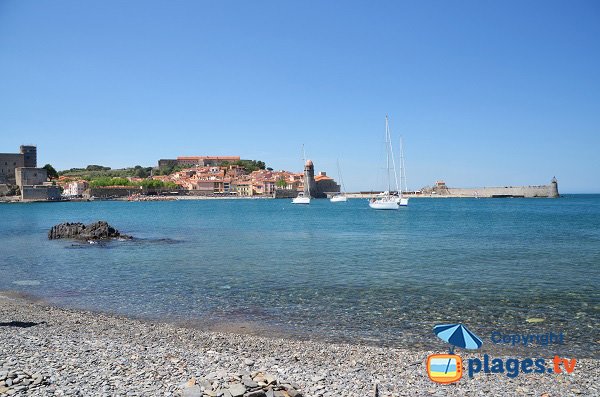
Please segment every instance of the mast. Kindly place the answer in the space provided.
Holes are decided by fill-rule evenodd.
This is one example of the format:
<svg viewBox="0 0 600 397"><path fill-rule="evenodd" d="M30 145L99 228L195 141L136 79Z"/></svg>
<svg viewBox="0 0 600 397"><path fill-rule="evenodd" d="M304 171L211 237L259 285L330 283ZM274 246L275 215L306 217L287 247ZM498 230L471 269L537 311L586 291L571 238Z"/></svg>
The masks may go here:
<svg viewBox="0 0 600 397"><path fill-rule="evenodd" d="M386 138L386 169L388 185L387 192L387 197L389 197L391 188L390 183L390 162L389 141L389 128L388 117L386 114L386 127L385 131L386 135L385 140Z"/></svg>
<svg viewBox="0 0 600 397"><path fill-rule="evenodd" d="M401 187L399 187L398 181L398 177L396 169L395 160L393 152L393 148L391 136L391 133L388 127L389 143L389 149L391 157L394 174L395 181L397 192L399 192Z"/></svg>
<svg viewBox="0 0 600 397"><path fill-rule="evenodd" d="M403 144L403 138L401 135L400 140L400 156L401 178L400 189L401 187L400 196L401 198L402 196L402 190L404 190L408 191L406 176L405 167L404 157Z"/></svg>
<svg viewBox="0 0 600 397"><path fill-rule="evenodd" d="M344 184L342 176L341 169L339 164L339 160L340 159L336 160L337 164L339 180L340 180L341 192L339 193L344 194Z"/></svg>

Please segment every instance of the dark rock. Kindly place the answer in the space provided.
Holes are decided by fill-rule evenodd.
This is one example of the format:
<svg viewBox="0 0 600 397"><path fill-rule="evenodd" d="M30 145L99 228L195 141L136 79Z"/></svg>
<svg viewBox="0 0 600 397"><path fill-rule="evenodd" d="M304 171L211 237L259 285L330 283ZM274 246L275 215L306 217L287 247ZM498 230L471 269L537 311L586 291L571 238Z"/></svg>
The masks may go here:
<svg viewBox="0 0 600 397"><path fill-rule="evenodd" d="M131 236L124 235L104 221L100 221L86 225L82 223L63 223L53 226L48 233L48 239L57 239L66 238L82 240L102 240L120 238L127 239L131 239Z"/></svg>

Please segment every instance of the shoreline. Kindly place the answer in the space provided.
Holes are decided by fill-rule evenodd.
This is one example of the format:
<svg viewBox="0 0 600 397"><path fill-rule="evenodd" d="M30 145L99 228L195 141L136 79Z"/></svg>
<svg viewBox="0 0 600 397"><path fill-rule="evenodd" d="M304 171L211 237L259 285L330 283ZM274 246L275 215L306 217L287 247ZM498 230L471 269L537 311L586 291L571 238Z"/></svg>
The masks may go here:
<svg viewBox="0 0 600 397"><path fill-rule="evenodd" d="M427 324L424 329L404 328L401 331L403 342L365 336L357 336L322 334L315 330L303 330L299 328L291 328L246 317L229 316L225 319L221 316L214 316L209 319L178 315L170 316L143 315L120 312L57 302L42 296L18 290L0 290L0 295L30 303L62 310L86 313L92 315L102 315L145 323L159 323L175 327L222 334L244 335L272 339L279 339L302 342L312 342L328 344L337 344L409 351L414 353L423 351L444 350L447 346L436 337L431 337L433 324ZM500 357L507 356L526 356L534 353L540 357L551 357L556 354L563 356L591 359L599 359L598 350L594 347L583 349L581 344L575 346L572 340L575 336L567 334L568 344L535 345L531 347L525 347L521 344L513 345L509 343L490 343L490 329L485 327L485 323L479 323L470 319L465 319L469 325L477 327L479 334L485 341L484 345L478 350L478 354L487 354ZM536 327L527 327L524 323L518 332L530 335L540 333L540 329ZM545 329L558 329L558 325L543 321L546 325ZM510 326L499 331L499 327L491 327L491 329L502 333L511 328ZM528 325L535 324L527 322Z"/></svg>
<svg viewBox="0 0 600 397"><path fill-rule="evenodd" d="M208 387L216 386L222 392L230 386L232 391L241 384L254 385L253 377L262 381L265 376L277 379L263 387L272 389L274 396L375 396L376 385L379 396L430 395L474 396L483 393L494 395L539 395L546 393L550 396L579 395L596 395L600 392L594 382L600 374L597 359L578 359L576 370L571 374L535 375L526 373L512 379L502 374L476 374L472 379L465 374L457 384L441 385L431 382L427 376L424 363L428 355L442 351L416 351L404 349L268 337L241 333L209 331L170 323L155 322L82 310L61 308L36 300L31 300L18 293L0 292L0 395L67 395L79 391L82 395L187 396L211 396ZM19 379L19 383L8 388L3 383L3 373ZM268 393L247 388L244 395L260 397ZM480 355L460 352L464 362ZM16 394L5 394L20 387Z"/></svg>
<svg viewBox="0 0 600 397"><path fill-rule="evenodd" d="M126 197L112 198L96 198L92 200L83 199L55 200L24 200L12 198L0 198L0 204L14 204L21 203L25 204L34 203L56 203L75 202L79 203L83 202L108 201L131 202L181 201L225 200L291 200L288 198L276 198L271 196L225 197L199 196L144 196L144 198L131 200ZM557 199L549 197L522 197L518 196L496 197L482 197L471 195L405 195L404 197L411 199L499 199L503 200L512 199L534 199L538 200L549 199ZM357 194L351 193L346 195L349 200L367 200L379 197L378 194ZM316 200L329 200L329 198L313 199ZM556 198L561 198L565 196L564 194Z"/></svg>

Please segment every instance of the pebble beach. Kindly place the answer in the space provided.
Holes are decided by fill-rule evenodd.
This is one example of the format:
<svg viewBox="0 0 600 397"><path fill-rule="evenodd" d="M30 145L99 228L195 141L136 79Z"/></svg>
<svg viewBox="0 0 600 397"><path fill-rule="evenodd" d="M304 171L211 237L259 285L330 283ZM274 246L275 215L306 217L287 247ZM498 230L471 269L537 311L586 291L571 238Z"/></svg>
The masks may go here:
<svg viewBox="0 0 600 397"><path fill-rule="evenodd" d="M112 315L56 307L9 293L1 293L0 298L0 396L160 396L211 397L386 396L476 396L491 395L514 396L600 396L598 359L578 359L576 370L569 374L522 374L514 379L499 374L476 374L472 379L465 375L457 384L441 385L429 381L425 368L426 356L436 352L272 338L244 334L207 331L173 324L126 318ZM470 356L463 353L463 361Z"/></svg>

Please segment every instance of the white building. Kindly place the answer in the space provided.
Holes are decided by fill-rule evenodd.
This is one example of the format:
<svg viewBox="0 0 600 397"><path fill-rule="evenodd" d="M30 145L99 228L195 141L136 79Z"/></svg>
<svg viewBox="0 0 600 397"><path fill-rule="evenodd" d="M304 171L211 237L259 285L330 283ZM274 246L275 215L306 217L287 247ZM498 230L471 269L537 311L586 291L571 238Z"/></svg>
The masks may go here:
<svg viewBox="0 0 600 397"><path fill-rule="evenodd" d="M85 181L76 181L68 184L65 188L63 192L63 195L69 197L79 197L83 195L83 193L88 186L88 183Z"/></svg>

